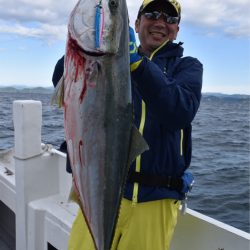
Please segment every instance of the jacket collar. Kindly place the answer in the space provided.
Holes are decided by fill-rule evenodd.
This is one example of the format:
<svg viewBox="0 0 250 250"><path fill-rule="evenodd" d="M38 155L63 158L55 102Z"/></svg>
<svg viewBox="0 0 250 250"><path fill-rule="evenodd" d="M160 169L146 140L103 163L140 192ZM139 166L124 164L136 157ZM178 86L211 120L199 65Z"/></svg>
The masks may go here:
<svg viewBox="0 0 250 250"><path fill-rule="evenodd" d="M165 44L165 45L161 47L156 49L151 55L151 58L153 54L153 57L159 56L160 57L181 57L183 56L183 52L184 50L182 46L183 43L182 42L176 43L174 43L170 41ZM139 46L138 50L140 55L144 56L143 55L141 52L141 46Z"/></svg>

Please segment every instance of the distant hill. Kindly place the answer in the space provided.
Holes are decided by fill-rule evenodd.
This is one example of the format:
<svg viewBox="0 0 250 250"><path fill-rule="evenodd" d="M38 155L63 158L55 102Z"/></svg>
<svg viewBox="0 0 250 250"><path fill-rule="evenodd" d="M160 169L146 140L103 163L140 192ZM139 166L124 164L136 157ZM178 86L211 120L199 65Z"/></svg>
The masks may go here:
<svg viewBox="0 0 250 250"><path fill-rule="evenodd" d="M11 87L0 87L0 92L11 93L34 93L45 94L49 94L53 93L54 89L53 87L21 87L15 87L9 86Z"/></svg>
<svg viewBox="0 0 250 250"><path fill-rule="evenodd" d="M235 99L250 99L250 95L242 94L227 94L208 92L206 93L202 93L203 98L220 99L220 98Z"/></svg>
<svg viewBox="0 0 250 250"><path fill-rule="evenodd" d="M36 87L18 86L11 86L1 87L0 85L0 92L11 93L29 93L48 94L52 94L54 90L54 88L52 87ZM224 94L220 93L206 92L207 93L202 93L202 97L208 99L206 98L215 99L223 98L238 99L249 99L250 97L250 95L240 94Z"/></svg>

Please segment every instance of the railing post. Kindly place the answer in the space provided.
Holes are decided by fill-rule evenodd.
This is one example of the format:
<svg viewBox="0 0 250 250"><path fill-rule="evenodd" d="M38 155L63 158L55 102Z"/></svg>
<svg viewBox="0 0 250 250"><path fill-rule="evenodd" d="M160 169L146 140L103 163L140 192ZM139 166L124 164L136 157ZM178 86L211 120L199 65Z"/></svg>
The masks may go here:
<svg viewBox="0 0 250 250"><path fill-rule="evenodd" d="M42 105L40 101L26 100L21 101L14 101L13 106L13 114L15 134L15 157L19 159L25 159L33 157L41 153L41 139L42 109Z"/></svg>
<svg viewBox="0 0 250 250"><path fill-rule="evenodd" d="M14 151L15 161L16 190L16 250L26 250L27 248L28 231L27 224L27 205L30 200L32 200L33 193L36 193L36 187L34 179L36 175L32 175L32 169L36 167L32 165L32 161L27 162L27 160L41 154L41 137L42 115L42 105L40 101L27 100L23 101L14 101L13 106L13 113L15 141L15 147Z"/></svg>

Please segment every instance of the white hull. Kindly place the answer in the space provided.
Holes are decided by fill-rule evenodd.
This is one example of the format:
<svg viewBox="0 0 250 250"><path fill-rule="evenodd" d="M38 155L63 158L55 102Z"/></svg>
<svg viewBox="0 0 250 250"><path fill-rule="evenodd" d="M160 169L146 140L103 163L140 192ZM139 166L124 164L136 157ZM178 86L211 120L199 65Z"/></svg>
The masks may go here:
<svg viewBox="0 0 250 250"><path fill-rule="evenodd" d="M40 250L51 249L66 250L70 230L79 206L67 200L71 185L71 176L65 170L65 164L66 158L64 154L46 145L41 144L41 106L39 102L29 101L21 101L14 104L15 153L6 151L0 155L0 222L1 228L6 228L7 234L12 234L12 239L16 241L15 245L17 250ZM178 222L171 248L171 250L250 250L250 234L188 209L186 215L179 215ZM15 233L13 227L13 214L15 214ZM2 250L1 245L1 236L0 239L0 249ZM50 249L51 244L54 248Z"/></svg>

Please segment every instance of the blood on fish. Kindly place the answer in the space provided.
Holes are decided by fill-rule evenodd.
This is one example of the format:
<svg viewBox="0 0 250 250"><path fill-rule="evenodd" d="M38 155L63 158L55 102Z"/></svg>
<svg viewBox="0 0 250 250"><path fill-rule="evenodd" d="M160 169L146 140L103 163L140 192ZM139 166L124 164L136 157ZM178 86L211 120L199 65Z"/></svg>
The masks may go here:
<svg viewBox="0 0 250 250"><path fill-rule="evenodd" d="M66 67L66 73L65 78L70 77L67 73L71 71L67 68L73 66L69 64L71 63L69 62L73 62L75 69L74 81L70 81L76 83L79 77L82 77L83 79L83 84L80 96L80 103L82 103L84 97L87 89L86 77L84 76L84 72L85 68L86 60L82 53L81 54L82 49L81 48L78 44L76 40L71 37L69 33L68 36L67 48Z"/></svg>
<svg viewBox="0 0 250 250"><path fill-rule="evenodd" d="M67 108L68 106L64 100L64 106L63 104L64 110L64 122L66 128L67 113Z"/></svg>
<svg viewBox="0 0 250 250"><path fill-rule="evenodd" d="M90 76L91 75L93 71L93 67L94 67L92 63L89 63L87 67L87 63L85 63L84 81L84 82L81 93L79 100L80 98L80 102L81 104L85 96L87 89L87 84L90 87L95 87L96 85L96 83L94 82L89 82ZM87 82L88 80L88 84Z"/></svg>
<svg viewBox="0 0 250 250"><path fill-rule="evenodd" d="M80 100L80 102L81 104L83 100L86 93L87 88L86 77L84 77L84 82L81 93L79 98Z"/></svg>
<svg viewBox="0 0 250 250"><path fill-rule="evenodd" d="M84 167L85 164L84 159L82 156L83 155L81 151L82 151L83 146L83 142L84 141L80 140L79 145L79 156L81 167Z"/></svg>

